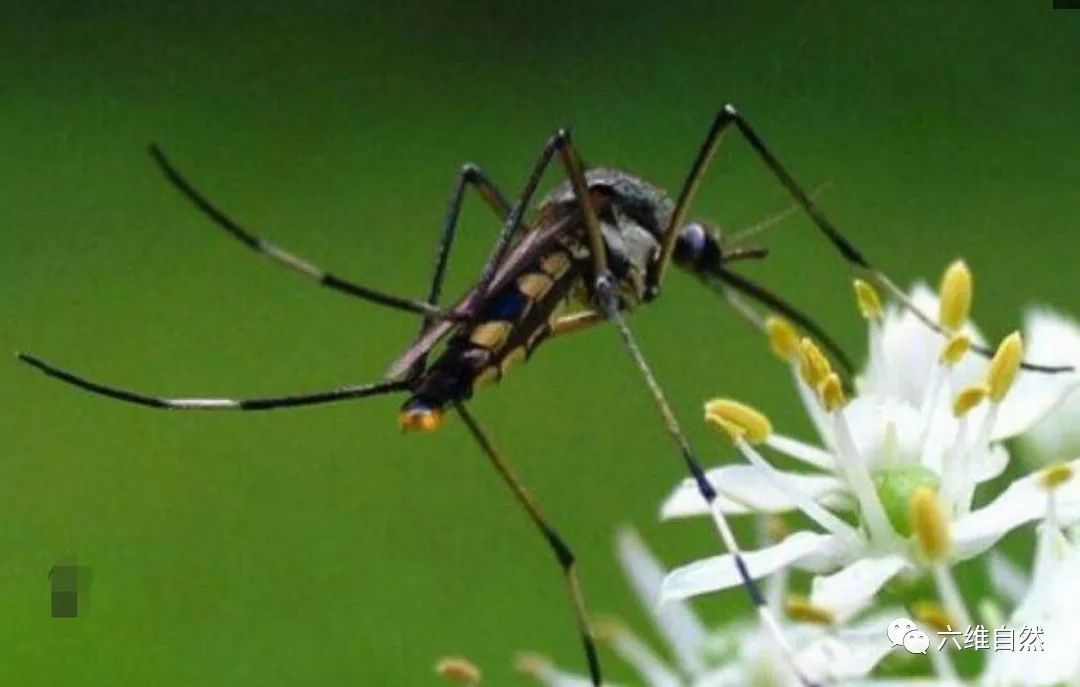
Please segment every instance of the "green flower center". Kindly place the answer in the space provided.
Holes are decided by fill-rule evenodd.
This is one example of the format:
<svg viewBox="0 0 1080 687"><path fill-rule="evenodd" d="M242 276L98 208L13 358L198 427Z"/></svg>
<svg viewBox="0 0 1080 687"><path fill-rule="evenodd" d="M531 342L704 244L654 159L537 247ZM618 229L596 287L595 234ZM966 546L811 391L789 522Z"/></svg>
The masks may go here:
<svg viewBox="0 0 1080 687"><path fill-rule="evenodd" d="M910 537L913 531L910 515L911 499L916 489L923 486L938 490L940 479L936 473L919 464L914 463L884 469L873 476L875 487L891 525L897 533L904 537Z"/></svg>

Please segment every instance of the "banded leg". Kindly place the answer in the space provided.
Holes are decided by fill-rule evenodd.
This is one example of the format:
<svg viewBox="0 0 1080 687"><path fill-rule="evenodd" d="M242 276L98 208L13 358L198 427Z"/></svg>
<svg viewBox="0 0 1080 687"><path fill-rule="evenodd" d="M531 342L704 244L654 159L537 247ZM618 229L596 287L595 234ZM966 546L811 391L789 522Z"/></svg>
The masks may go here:
<svg viewBox="0 0 1080 687"><path fill-rule="evenodd" d="M599 687L602 683L601 669L592 632L582 589L577 575L574 554L556 530L550 525L540 509L539 505L517 477L508 463L496 449L487 435L461 402L457 402L455 407L468 429L500 476L548 543L562 569L586 656L591 680L594 687Z"/></svg>
<svg viewBox="0 0 1080 687"><path fill-rule="evenodd" d="M47 363L29 354L18 353L17 358L49 376L96 394L139 405L161 409L180 410L264 410L322 404L380 395L409 389L407 382L392 381L361 385L351 385L325 391L283 396L242 399L210 398L169 398L150 395L93 381Z"/></svg>
<svg viewBox="0 0 1080 687"><path fill-rule="evenodd" d="M691 446L623 315L613 281L608 275L597 280L596 289L598 302L606 318L613 322L619 332L621 340L642 376L664 421L667 431L675 442L685 464L701 495L709 505L712 517L723 544L731 554L743 586L755 607L760 620L787 658L789 664L804 687L818 687L805 676L795 659L795 653L785 637L757 584L751 575L725 515L717 502L717 492L709 481L701 464Z"/></svg>
<svg viewBox="0 0 1080 687"><path fill-rule="evenodd" d="M340 292L388 307L422 315L429 319L456 319L454 316L426 303L389 294L354 283L332 274L264 239L250 232L213 204L184 177L172 164L159 147L153 144L150 148L151 155L170 183L175 187L201 211L223 230L253 251L297 272L321 285Z"/></svg>
<svg viewBox="0 0 1080 687"><path fill-rule="evenodd" d="M909 311L927 326L943 336L949 336L935 320L924 313L911 302L906 293L881 270L872 264L832 223L817 206L811 197L787 170L745 118L734 106L727 104L717 114L691 168L662 239L661 249L650 275L650 292L657 293L672 255L679 230L684 223L689 207L712 160L729 126L733 124L768 169L787 190L834 247L850 265L866 274L869 278L891 294ZM1021 366L1025 369L1048 373L1071 372L1073 367L1029 363L1025 361ZM987 358L993 355L993 350L976 344L971 349Z"/></svg>
<svg viewBox="0 0 1080 687"><path fill-rule="evenodd" d="M531 203L539 182L554 156L558 153L571 183L586 227L594 266L594 277L606 273L606 253L597 215L587 188L587 183L580 157L572 144L570 130L560 128L546 143L528 178L520 196L507 217L499 237L487 261L474 291L475 298L470 307L486 294L509 247L515 230L519 225Z"/></svg>

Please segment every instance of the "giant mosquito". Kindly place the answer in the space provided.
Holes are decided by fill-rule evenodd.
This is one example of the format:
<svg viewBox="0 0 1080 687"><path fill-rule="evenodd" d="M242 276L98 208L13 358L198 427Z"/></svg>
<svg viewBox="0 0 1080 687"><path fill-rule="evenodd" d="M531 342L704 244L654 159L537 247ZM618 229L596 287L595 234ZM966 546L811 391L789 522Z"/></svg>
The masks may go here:
<svg viewBox="0 0 1080 687"><path fill-rule="evenodd" d="M466 163L458 173L438 243L434 271L425 300L397 297L338 277L249 232L214 205L182 176L156 145L149 151L169 181L210 219L245 246L333 290L424 318L414 342L378 382L304 394L238 400L221 398L163 398L94 382L22 353L17 357L48 375L97 394L155 408L186 410L265 410L327 403L399 392L409 393L398 418L404 430L437 430L447 409L453 409L550 546L563 572L594 686L603 682L573 554L466 405L479 386L502 377L510 366L525 359L544 341L603 322L611 322L641 375L698 490L712 508L715 524L760 617L786 655L803 685L814 684L801 673L775 619L771 616L723 513L715 504L717 494L683 432L625 318L625 311L657 298L669 264L674 262L723 294L743 314L759 325L763 322L749 300L784 315L817 337L848 371L851 367L841 349L809 318L772 292L730 269L731 262L765 257L764 248L733 246L705 222L685 222L692 201L725 133L733 126L851 267L890 293L929 327L943 334L937 323L913 306L903 291L836 229L736 108L727 104L716 115L674 204L658 187L620 170L584 167L567 129L558 130L545 144L515 204L511 206L479 167ZM465 192L472 186L503 224L477 283L449 310L439 305L445 272ZM523 222L545 170L557 155L568 178L540 203L536 220ZM1072 369L1024 363L1026 368L1051 373ZM559 314L568 300L581 306L571 314ZM438 357L429 365L428 355L445 340Z"/></svg>

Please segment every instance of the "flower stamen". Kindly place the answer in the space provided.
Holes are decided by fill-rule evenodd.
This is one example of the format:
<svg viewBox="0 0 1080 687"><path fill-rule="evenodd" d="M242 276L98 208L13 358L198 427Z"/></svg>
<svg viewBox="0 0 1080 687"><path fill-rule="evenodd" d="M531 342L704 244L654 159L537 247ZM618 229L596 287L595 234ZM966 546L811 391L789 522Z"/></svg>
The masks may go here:
<svg viewBox="0 0 1080 687"><path fill-rule="evenodd" d="M1023 355L1023 341L1019 332L1013 332L1004 339L999 346L990 364L986 379L989 397L992 402L999 403L1011 387L1021 363Z"/></svg>
<svg viewBox="0 0 1080 687"><path fill-rule="evenodd" d="M846 405L847 401L839 376L834 372L830 372L821 383L818 389L819 396L824 407L829 412L833 412L842 408Z"/></svg>
<svg viewBox="0 0 1080 687"><path fill-rule="evenodd" d="M438 676L447 681L458 684L472 686L479 685L481 680L481 671L477 666L467 659L460 657L443 657L436 664L435 671Z"/></svg>
<svg viewBox="0 0 1080 687"><path fill-rule="evenodd" d="M954 366L960 362L963 357L970 349L972 345L972 340L970 336L964 333L955 333L945 345L942 350L938 361L943 365Z"/></svg>
<svg viewBox="0 0 1080 687"><path fill-rule="evenodd" d="M752 443L761 443L767 440L772 432L772 425L766 416L750 406L730 399L715 399L705 403L705 419L725 432L733 441L743 438Z"/></svg>
<svg viewBox="0 0 1080 687"><path fill-rule="evenodd" d="M928 626L936 632L943 632L952 627L959 627L958 621L937 602L931 600L923 599L914 602L911 607L914 617L920 622Z"/></svg>
<svg viewBox="0 0 1080 687"><path fill-rule="evenodd" d="M870 283L860 279L855 279L853 283L855 292L857 305L861 315L868 321L880 321L883 316L883 307L878 293Z"/></svg>
<svg viewBox="0 0 1080 687"><path fill-rule="evenodd" d="M940 287L939 324L948 331L958 331L968 319L973 295L973 281L971 272L964 260L957 260L948 267L943 275Z"/></svg>
<svg viewBox="0 0 1080 687"><path fill-rule="evenodd" d="M800 341L799 354L799 371L807 385L812 389L816 389L832 371L828 360L817 346L811 339L805 337Z"/></svg>
<svg viewBox="0 0 1080 687"><path fill-rule="evenodd" d="M1058 463L1044 469L1040 475L1040 481L1043 487L1049 490L1053 490L1072 479L1074 472L1071 466L1065 463Z"/></svg>
<svg viewBox="0 0 1080 687"><path fill-rule="evenodd" d="M831 625L835 623L836 619L835 613L830 609L814 605L806 597L791 595L785 602L785 612L789 618L796 621L822 625Z"/></svg>
<svg viewBox="0 0 1080 687"><path fill-rule="evenodd" d="M799 347L799 339L797 331L787 320L778 316L769 316L765 322L766 331L768 335L771 350L782 360L788 361L798 355Z"/></svg>
<svg viewBox="0 0 1080 687"><path fill-rule="evenodd" d="M956 397L953 404L953 413L956 418L962 418L979 405L987 398L990 392L989 387L984 384L979 385L975 385L964 388Z"/></svg>
<svg viewBox="0 0 1080 687"><path fill-rule="evenodd" d="M928 560L935 561L943 559L948 553L950 546L950 539L948 523L936 491L928 486L920 486L915 489L912 495L910 505L910 518L918 547L921 552Z"/></svg>

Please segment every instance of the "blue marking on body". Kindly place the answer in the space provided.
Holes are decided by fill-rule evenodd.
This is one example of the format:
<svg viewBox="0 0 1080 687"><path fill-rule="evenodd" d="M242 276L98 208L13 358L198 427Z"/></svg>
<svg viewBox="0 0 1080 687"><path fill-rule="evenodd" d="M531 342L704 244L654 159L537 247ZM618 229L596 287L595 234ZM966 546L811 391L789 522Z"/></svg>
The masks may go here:
<svg viewBox="0 0 1080 687"><path fill-rule="evenodd" d="M493 301L484 311L482 316L486 319L514 321L521 315L528 303L527 297L515 288L510 288Z"/></svg>

